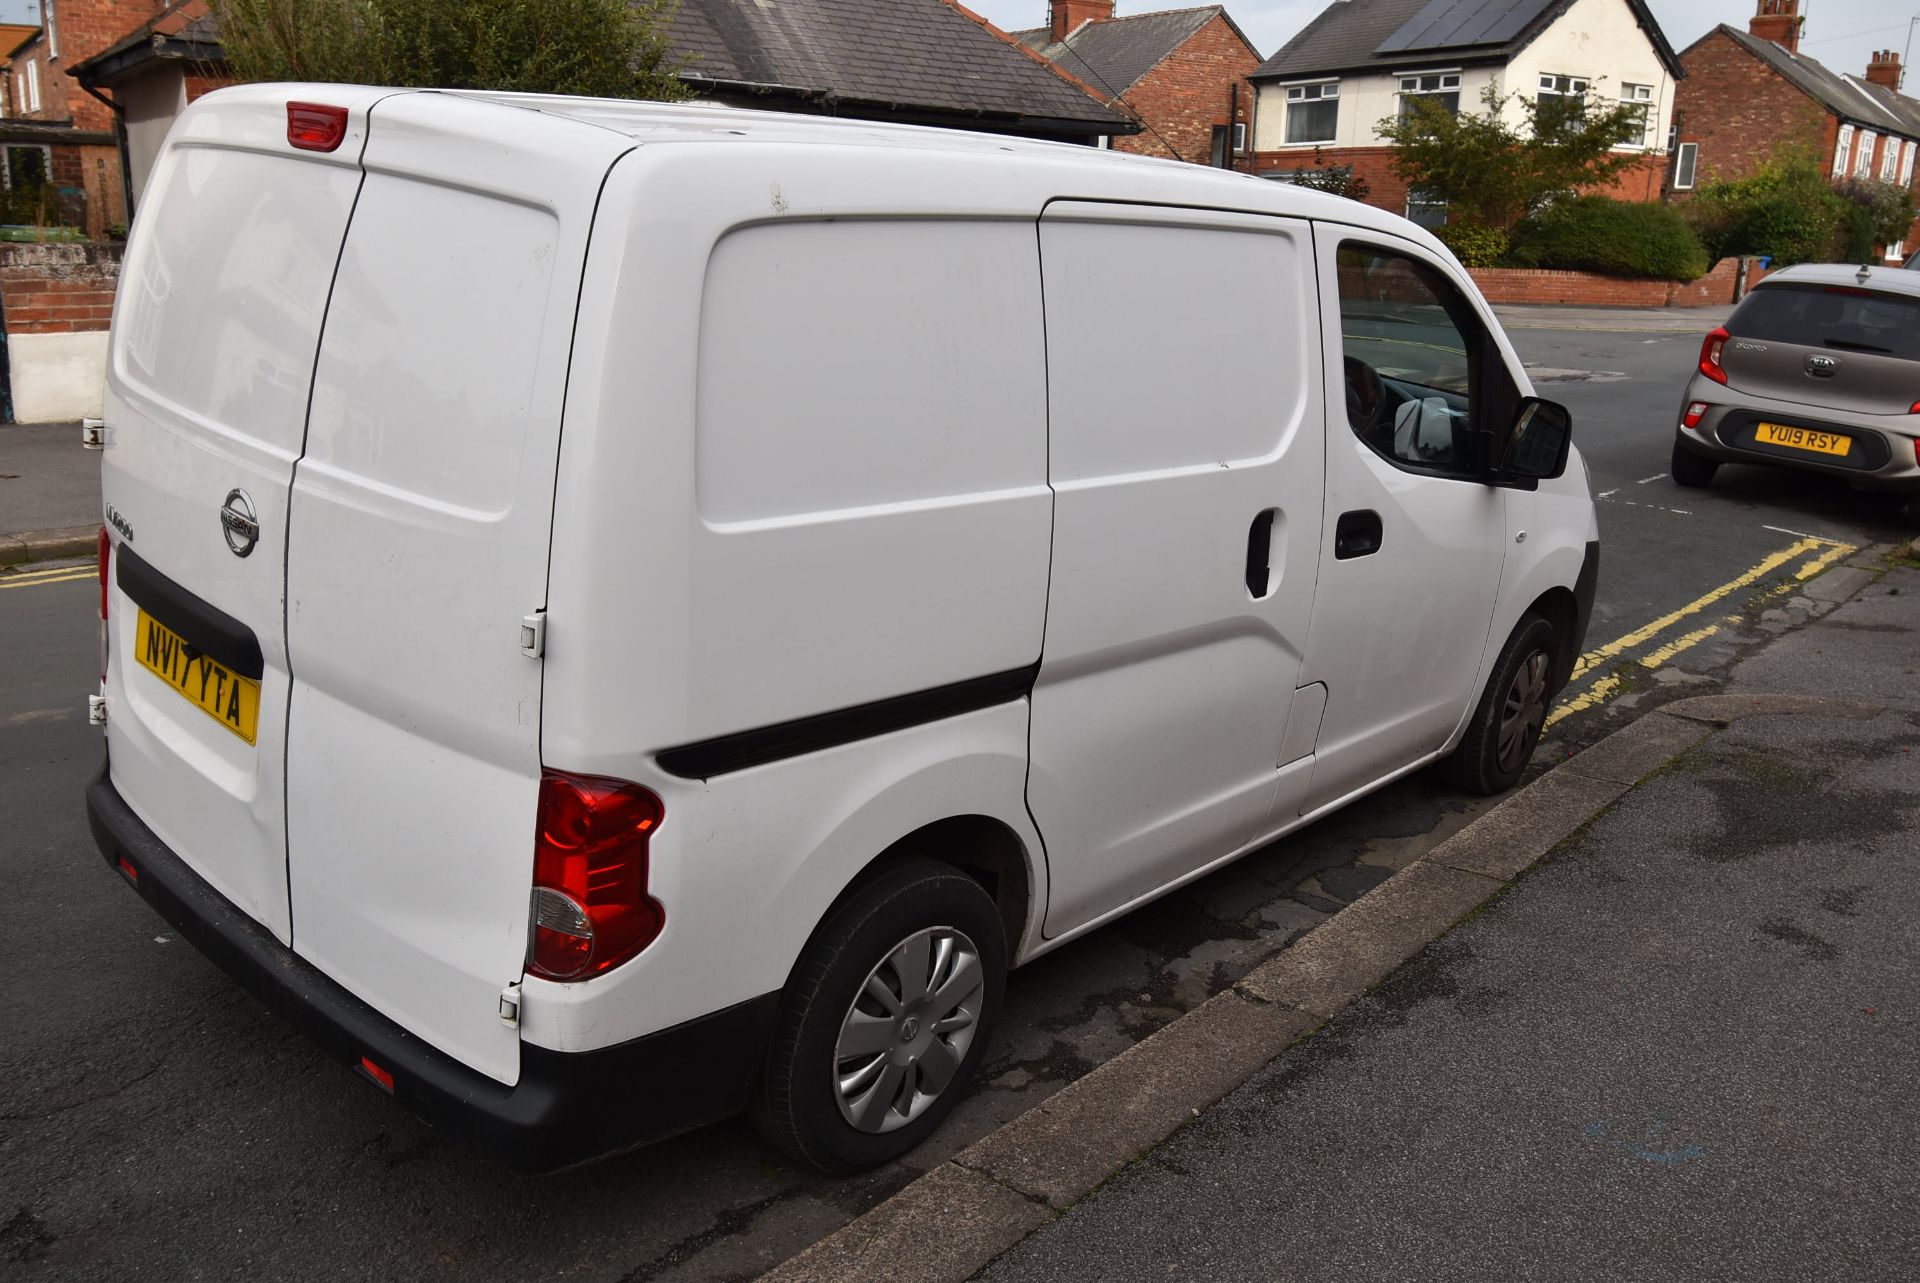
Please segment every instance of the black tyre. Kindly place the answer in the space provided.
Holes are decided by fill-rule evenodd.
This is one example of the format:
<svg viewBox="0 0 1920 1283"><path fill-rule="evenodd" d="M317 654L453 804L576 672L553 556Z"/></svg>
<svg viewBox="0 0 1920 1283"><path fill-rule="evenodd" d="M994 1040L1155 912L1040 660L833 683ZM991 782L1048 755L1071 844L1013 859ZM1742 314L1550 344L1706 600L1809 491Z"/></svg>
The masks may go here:
<svg viewBox="0 0 1920 1283"><path fill-rule="evenodd" d="M997 908L980 884L946 864L916 857L891 866L840 904L815 935L788 985L749 1113L766 1141L801 1163L832 1175L853 1172L888 1162L919 1145L961 1098L983 1057L1001 1006L1006 970L1006 946Z"/></svg>
<svg viewBox="0 0 1920 1283"><path fill-rule="evenodd" d="M1493 795L1513 787L1524 771L1539 740L1551 695L1555 636L1551 622L1536 614L1524 615L1503 650L1460 744L1440 765L1442 777L1459 788L1482 795Z"/></svg>
<svg viewBox="0 0 1920 1283"><path fill-rule="evenodd" d="M1691 488L1705 487L1710 484L1719 466L1718 462L1697 454L1676 442L1673 448L1670 469L1671 476L1678 485Z"/></svg>

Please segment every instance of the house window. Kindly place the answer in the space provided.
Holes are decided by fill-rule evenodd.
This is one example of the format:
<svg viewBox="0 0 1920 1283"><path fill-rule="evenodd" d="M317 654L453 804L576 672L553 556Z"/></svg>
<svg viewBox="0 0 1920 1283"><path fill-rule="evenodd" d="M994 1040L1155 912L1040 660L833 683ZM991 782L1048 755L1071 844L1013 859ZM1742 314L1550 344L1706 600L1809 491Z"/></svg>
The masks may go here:
<svg viewBox="0 0 1920 1283"><path fill-rule="evenodd" d="M26 66L27 110L30 113L39 111L41 106L40 91L39 62L31 60Z"/></svg>
<svg viewBox="0 0 1920 1283"><path fill-rule="evenodd" d="M1859 142L1855 154L1853 170L1853 176L1857 178L1867 178L1871 176L1875 145L1878 135L1872 131L1862 130L1859 135Z"/></svg>
<svg viewBox="0 0 1920 1283"><path fill-rule="evenodd" d="M1837 176L1846 175L1855 128L1851 125L1843 125L1839 128L1832 168L1832 173Z"/></svg>
<svg viewBox="0 0 1920 1283"><path fill-rule="evenodd" d="M1895 241L1887 246L1884 252L1884 261L1900 263L1904 258L1904 241Z"/></svg>
<svg viewBox="0 0 1920 1283"><path fill-rule="evenodd" d="M42 4L49 61L59 59L58 30L56 25L54 0L44 0Z"/></svg>
<svg viewBox="0 0 1920 1283"><path fill-rule="evenodd" d="M1231 144L1233 152L1237 154L1244 154L1246 150L1246 125L1242 122L1235 122L1232 127L1232 140Z"/></svg>
<svg viewBox="0 0 1920 1283"><path fill-rule="evenodd" d="M1892 183L1895 179L1902 147L1900 140L1889 137L1883 147L1879 177L1882 182Z"/></svg>
<svg viewBox="0 0 1920 1283"><path fill-rule="evenodd" d="M1539 79L1537 98L1536 128L1552 129L1581 115L1584 109L1584 98L1589 86L1588 78L1543 73Z"/></svg>
<svg viewBox="0 0 1920 1283"><path fill-rule="evenodd" d="M1696 175L1698 143L1683 143L1678 146L1676 153L1673 186L1675 190L1689 190L1694 187Z"/></svg>
<svg viewBox="0 0 1920 1283"><path fill-rule="evenodd" d="M48 183L50 175L50 148L33 145L9 145L0 152L0 177L10 191L31 192L43 187Z"/></svg>
<svg viewBox="0 0 1920 1283"><path fill-rule="evenodd" d="M1903 156L1897 182L1903 188L1911 185L1915 167L1916 151L1920 151L1920 144L1913 141L1906 141L1903 150Z"/></svg>
<svg viewBox="0 0 1920 1283"><path fill-rule="evenodd" d="M1624 147L1642 148L1646 146L1652 124L1653 85L1623 84L1621 102L1630 112L1623 122L1619 143Z"/></svg>
<svg viewBox="0 0 1920 1283"><path fill-rule="evenodd" d="M1412 187L1408 192L1405 213L1407 219L1424 228L1435 229L1445 224L1447 217L1447 204L1444 199L1425 189Z"/></svg>
<svg viewBox="0 0 1920 1283"><path fill-rule="evenodd" d="M1290 86L1287 90L1285 142L1289 144L1328 143L1335 140L1338 106L1338 82Z"/></svg>
<svg viewBox="0 0 1920 1283"><path fill-rule="evenodd" d="M1458 115L1460 95L1460 76L1456 73L1437 73L1400 77L1398 117L1404 121L1412 111L1416 100L1423 100L1452 114Z"/></svg>

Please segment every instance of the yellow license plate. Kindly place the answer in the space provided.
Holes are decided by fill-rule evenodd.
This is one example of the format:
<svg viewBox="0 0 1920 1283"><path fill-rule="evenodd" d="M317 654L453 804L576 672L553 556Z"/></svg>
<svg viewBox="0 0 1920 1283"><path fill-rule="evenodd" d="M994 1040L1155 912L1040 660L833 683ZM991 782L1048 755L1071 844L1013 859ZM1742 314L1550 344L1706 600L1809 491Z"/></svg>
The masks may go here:
<svg viewBox="0 0 1920 1283"><path fill-rule="evenodd" d="M1757 424L1756 441L1808 452L1844 457L1850 450L1851 438L1842 435L1765 422Z"/></svg>
<svg viewBox="0 0 1920 1283"><path fill-rule="evenodd" d="M255 744L260 698L260 682L236 674L192 648L181 637L142 611L138 612L135 653L139 664L248 744Z"/></svg>

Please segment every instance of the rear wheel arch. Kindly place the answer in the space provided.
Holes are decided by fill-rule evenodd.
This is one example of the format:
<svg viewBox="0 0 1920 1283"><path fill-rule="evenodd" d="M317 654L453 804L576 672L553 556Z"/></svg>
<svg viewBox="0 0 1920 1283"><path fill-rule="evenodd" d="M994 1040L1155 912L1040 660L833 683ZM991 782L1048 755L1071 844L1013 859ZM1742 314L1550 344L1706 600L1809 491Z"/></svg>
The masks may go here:
<svg viewBox="0 0 1920 1283"><path fill-rule="evenodd" d="M1554 639L1551 687L1556 692L1567 684L1578 656L1575 652L1575 635L1578 616L1578 607L1574 593L1568 588L1558 586L1548 590L1535 599L1522 614L1522 622L1528 614L1538 615L1547 620L1553 629Z"/></svg>

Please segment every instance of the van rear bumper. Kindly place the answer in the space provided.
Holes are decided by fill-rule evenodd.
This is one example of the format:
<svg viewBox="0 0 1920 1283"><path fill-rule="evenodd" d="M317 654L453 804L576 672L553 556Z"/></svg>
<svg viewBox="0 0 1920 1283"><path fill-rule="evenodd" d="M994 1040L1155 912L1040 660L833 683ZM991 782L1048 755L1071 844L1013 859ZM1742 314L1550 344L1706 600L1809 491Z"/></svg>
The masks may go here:
<svg viewBox="0 0 1920 1283"><path fill-rule="evenodd" d="M278 1015L294 1024L337 1060L357 1068L364 1056L393 1075L393 1096L442 1135L513 1169L537 1173L558 1170L623 1151L736 1114L744 1108L776 1017L779 994L772 993L626 1043L589 1052L565 1053L522 1043L520 1081L509 1088L422 1042L301 959L189 869L127 806L104 769L88 790L89 823L103 856L169 924ZM123 860L138 874L129 878Z"/></svg>

